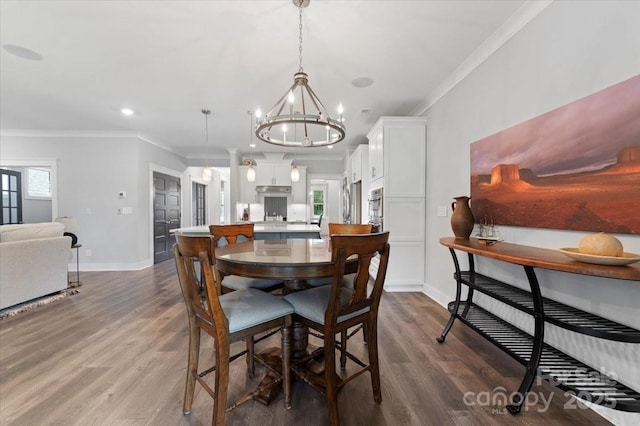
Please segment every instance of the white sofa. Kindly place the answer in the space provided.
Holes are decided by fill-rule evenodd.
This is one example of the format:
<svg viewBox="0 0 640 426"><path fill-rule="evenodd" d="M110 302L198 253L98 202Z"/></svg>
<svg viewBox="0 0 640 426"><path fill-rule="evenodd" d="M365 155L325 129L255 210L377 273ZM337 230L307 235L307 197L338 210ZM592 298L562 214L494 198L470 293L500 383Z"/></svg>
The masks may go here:
<svg viewBox="0 0 640 426"><path fill-rule="evenodd" d="M63 224L55 222L12 225L0 225L0 310L8 307L66 289L68 285L67 277L71 238L63 235L65 228Z"/></svg>

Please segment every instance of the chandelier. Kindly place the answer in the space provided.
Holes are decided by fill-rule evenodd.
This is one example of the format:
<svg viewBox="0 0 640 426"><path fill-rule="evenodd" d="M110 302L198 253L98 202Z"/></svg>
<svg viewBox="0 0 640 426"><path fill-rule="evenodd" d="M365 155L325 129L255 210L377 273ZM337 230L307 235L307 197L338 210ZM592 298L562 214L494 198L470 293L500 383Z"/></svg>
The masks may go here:
<svg viewBox="0 0 640 426"><path fill-rule="evenodd" d="M294 83L276 103L269 112L263 116L259 109L256 112L256 127L255 134L260 140L274 145L296 147L311 147L330 146L343 140L345 136L345 128L342 115L343 109L341 103L338 108L339 119L332 118L318 97L308 84L308 75L304 72L302 64L302 10L309 5L310 0L292 0L294 4L299 10L299 70L294 75Z"/></svg>

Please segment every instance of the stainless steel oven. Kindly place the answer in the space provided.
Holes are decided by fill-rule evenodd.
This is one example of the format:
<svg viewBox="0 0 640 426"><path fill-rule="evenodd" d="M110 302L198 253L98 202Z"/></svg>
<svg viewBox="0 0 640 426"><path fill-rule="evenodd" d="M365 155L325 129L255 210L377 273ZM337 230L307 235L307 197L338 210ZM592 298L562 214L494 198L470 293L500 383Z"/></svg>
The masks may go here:
<svg viewBox="0 0 640 426"><path fill-rule="evenodd" d="M383 188L378 188L370 191L369 198L369 221L374 227L373 232L383 232Z"/></svg>

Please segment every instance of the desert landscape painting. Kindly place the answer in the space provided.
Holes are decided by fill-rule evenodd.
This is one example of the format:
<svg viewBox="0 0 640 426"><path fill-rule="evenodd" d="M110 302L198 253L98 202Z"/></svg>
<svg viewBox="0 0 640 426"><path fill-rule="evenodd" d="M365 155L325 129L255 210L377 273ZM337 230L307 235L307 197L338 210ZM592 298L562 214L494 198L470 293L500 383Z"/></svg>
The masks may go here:
<svg viewBox="0 0 640 426"><path fill-rule="evenodd" d="M471 206L477 224L486 221L498 225L506 225L628 234L640 234L640 76L636 76L567 105L551 111L471 144Z"/></svg>

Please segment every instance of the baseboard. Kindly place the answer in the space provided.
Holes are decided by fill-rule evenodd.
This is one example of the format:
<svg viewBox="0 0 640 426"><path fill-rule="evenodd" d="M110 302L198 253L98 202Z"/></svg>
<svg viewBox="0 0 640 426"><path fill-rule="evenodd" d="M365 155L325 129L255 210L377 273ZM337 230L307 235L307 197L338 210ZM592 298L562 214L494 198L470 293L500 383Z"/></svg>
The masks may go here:
<svg viewBox="0 0 640 426"><path fill-rule="evenodd" d="M447 307L447 305L455 296L448 295L433 287L427 284L426 284L419 290L423 293L432 299L445 308Z"/></svg>
<svg viewBox="0 0 640 426"><path fill-rule="evenodd" d="M385 283L384 290L387 292L422 292L423 285L419 284L392 285L386 285Z"/></svg>
<svg viewBox="0 0 640 426"><path fill-rule="evenodd" d="M144 261L128 263L83 263L81 260L80 267L80 272L99 271L132 271L141 270L153 266L153 262L150 260L146 260ZM76 266L74 262L73 264L69 264L69 271L73 271L74 274Z"/></svg>

